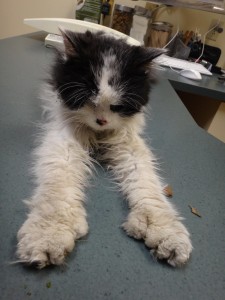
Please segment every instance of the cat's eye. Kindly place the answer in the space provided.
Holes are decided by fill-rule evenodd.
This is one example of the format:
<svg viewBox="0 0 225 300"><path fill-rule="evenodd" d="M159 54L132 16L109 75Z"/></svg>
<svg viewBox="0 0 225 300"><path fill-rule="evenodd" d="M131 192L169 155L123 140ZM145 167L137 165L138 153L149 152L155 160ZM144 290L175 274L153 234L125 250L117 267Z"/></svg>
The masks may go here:
<svg viewBox="0 0 225 300"><path fill-rule="evenodd" d="M121 112L124 108L124 106L119 104L117 105L110 105L110 110L113 112Z"/></svg>
<svg viewBox="0 0 225 300"><path fill-rule="evenodd" d="M115 105L110 105L110 110L115 113L117 113L121 116L124 117L128 117L133 115L139 112L141 107L141 105L137 105L133 104L129 103L131 104L124 104L126 105L121 104Z"/></svg>

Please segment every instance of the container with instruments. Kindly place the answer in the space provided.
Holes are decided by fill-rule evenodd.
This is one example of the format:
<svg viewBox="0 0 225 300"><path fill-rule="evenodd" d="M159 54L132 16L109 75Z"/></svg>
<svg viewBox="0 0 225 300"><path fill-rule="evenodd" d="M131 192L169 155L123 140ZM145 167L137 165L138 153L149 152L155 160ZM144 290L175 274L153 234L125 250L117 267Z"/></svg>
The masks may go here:
<svg viewBox="0 0 225 300"><path fill-rule="evenodd" d="M112 28L125 34L129 35L130 33L131 28L132 24L133 16L134 9L130 7L125 6L116 4L114 8L114 11L112 23Z"/></svg>
<svg viewBox="0 0 225 300"><path fill-rule="evenodd" d="M149 32L147 46L158 48L163 48L168 42L171 36L172 30L173 25L167 22L154 22L152 23L151 23Z"/></svg>

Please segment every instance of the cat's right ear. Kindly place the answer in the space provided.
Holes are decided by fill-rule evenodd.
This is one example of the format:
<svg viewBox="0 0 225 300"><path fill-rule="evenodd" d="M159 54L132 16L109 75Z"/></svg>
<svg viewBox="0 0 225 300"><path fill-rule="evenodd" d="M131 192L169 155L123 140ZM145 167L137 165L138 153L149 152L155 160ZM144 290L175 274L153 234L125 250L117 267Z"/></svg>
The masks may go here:
<svg viewBox="0 0 225 300"><path fill-rule="evenodd" d="M72 36L72 32L67 30L65 30L61 28L59 28L59 32L60 31L63 38L64 45L65 49L65 53L67 57L75 57L77 56L75 44L74 44Z"/></svg>

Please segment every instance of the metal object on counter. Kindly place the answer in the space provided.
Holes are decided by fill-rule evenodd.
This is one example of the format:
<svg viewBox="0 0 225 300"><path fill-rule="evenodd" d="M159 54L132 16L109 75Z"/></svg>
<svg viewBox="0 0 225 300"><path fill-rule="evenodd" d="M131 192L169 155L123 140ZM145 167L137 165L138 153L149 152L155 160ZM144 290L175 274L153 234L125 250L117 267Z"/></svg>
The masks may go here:
<svg viewBox="0 0 225 300"><path fill-rule="evenodd" d="M135 15L144 16L148 18L150 18L152 13L151 11L143 7L139 6L135 6L134 9L134 13Z"/></svg>
<svg viewBox="0 0 225 300"><path fill-rule="evenodd" d="M150 25L150 27L147 45L148 46L159 48L163 48L167 43L171 35L173 25L167 22L155 22Z"/></svg>
<svg viewBox="0 0 225 300"><path fill-rule="evenodd" d="M129 35L131 30L133 15L134 9L130 7L125 6L116 4L114 8L114 11L112 23L112 28L125 34Z"/></svg>
<svg viewBox="0 0 225 300"><path fill-rule="evenodd" d="M201 63L204 67L210 71L211 71L212 67L212 65L209 61L208 63L207 61L202 59L201 62Z"/></svg>
<svg viewBox="0 0 225 300"><path fill-rule="evenodd" d="M225 74L220 76L219 75L218 80L219 82L225 84Z"/></svg>

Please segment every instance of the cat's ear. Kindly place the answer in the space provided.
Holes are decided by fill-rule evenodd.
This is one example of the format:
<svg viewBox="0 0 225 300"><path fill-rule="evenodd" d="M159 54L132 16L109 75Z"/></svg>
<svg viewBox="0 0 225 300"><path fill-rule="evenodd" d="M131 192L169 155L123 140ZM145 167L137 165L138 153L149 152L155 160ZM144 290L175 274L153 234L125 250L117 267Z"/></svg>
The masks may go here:
<svg viewBox="0 0 225 300"><path fill-rule="evenodd" d="M59 28L59 32L60 31L63 38L64 45L65 49L65 53L66 55L71 57L71 56L75 57L77 56L76 47L73 39L73 35L74 33L68 30L65 30L61 28Z"/></svg>
<svg viewBox="0 0 225 300"><path fill-rule="evenodd" d="M163 54L167 53L167 50L165 49L157 48L147 47L143 47L141 50L140 60L140 64L146 64L146 65L150 63L153 59Z"/></svg>
<svg viewBox="0 0 225 300"><path fill-rule="evenodd" d="M149 74L151 71L152 63L151 63L153 59L161 55L162 54L168 52L164 49L147 47L138 47L135 52L134 56L131 61L133 61L132 64L136 70L144 71L144 72Z"/></svg>
<svg viewBox="0 0 225 300"><path fill-rule="evenodd" d="M146 50L148 54L149 60L153 60L155 58L163 54L166 54L168 51L166 49L158 48L146 47L145 50Z"/></svg>
<svg viewBox="0 0 225 300"><path fill-rule="evenodd" d="M75 57L77 58L86 53L89 51L89 45L92 43L93 37L92 33L89 31L84 32L86 33L76 33L72 31L59 28L60 31L62 35L65 48L65 54L69 57Z"/></svg>

